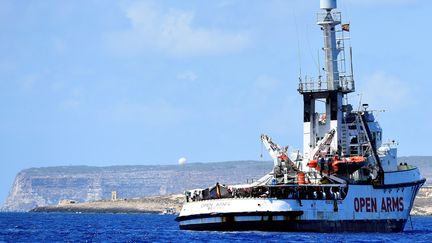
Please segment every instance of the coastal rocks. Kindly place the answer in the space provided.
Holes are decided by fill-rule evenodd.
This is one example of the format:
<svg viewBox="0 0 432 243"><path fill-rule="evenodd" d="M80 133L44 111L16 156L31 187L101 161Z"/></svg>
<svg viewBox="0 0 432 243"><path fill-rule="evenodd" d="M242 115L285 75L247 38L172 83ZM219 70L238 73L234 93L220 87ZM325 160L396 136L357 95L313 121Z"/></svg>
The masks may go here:
<svg viewBox="0 0 432 243"><path fill-rule="evenodd" d="M79 213L163 213L168 211L174 213L179 212L184 201L184 196L180 193L179 195L159 196L155 196L137 199L109 200L79 203L63 203L58 205L38 207L30 211L32 212L56 212Z"/></svg>
<svg viewBox="0 0 432 243"><path fill-rule="evenodd" d="M421 188L414 202L414 204L413 208L411 212L411 215L432 215L432 187L424 187L422 188Z"/></svg>

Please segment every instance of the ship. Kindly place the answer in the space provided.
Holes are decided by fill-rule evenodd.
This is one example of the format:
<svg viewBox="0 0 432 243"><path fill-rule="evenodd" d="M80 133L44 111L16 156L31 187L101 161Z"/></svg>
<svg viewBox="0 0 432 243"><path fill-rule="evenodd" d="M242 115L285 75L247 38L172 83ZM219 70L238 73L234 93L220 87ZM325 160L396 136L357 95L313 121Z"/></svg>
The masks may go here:
<svg viewBox="0 0 432 243"><path fill-rule="evenodd" d="M416 195L425 181L417 167L406 163L398 163L397 154L397 141L384 142L382 129L374 115L377 111L369 110L369 105L360 103L356 109L349 103L348 94L355 92L355 85L352 64L352 48L346 46L350 24L343 24L336 0L320 0L320 11L317 16L317 23L321 28L324 39L323 55L325 60L322 69L325 74L316 78L299 77L298 93L303 96L303 150L290 153L287 146L283 147L274 142L269 135L261 134L261 140L273 161L273 167L270 172L254 182L238 185L226 185L218 182L208 188L185 191L186 200L177 218L180 229L189 230L234 231L288 231L311 232L402 232L409 219Z"/></svg>

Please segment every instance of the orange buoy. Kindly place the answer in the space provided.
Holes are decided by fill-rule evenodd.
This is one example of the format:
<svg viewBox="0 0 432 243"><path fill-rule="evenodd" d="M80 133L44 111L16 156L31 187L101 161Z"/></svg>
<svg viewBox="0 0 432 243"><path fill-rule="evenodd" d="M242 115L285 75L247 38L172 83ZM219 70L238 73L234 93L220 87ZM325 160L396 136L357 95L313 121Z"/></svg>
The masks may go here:
<svg viewBox="0 0 432 243"><path fill-rule="evenodd" d="M364 162L365 160L366 159L362 156L354 156L349 159L353 162Z"/></svg>
<svg viewBox="0 0 432 243"><path fill-rule="evenodd" d="M318 165L318 161L316 160L310 160L307 165L311 168L317 168Z"/></svg>
<svg viewBox="0 0 432 243"><path fill-rule="evenodd" d="M306 184L305 181L305 176L304 172L298 172L297 174L297 178L298 184Z"/></svg>

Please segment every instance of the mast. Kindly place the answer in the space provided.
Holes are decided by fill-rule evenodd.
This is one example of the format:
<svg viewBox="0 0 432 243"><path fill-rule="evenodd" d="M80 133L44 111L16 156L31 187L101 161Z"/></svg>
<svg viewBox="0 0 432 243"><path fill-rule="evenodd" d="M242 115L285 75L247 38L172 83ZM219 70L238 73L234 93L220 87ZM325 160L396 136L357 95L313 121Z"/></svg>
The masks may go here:
<svg viewBox="0 0 432 243"><path fill-rule="evenodd" d="M304 107L304 144L303 148L304 158L302 168L305 169L307 162L317 156L329 156L337 153L341 155L343 151L343 147L346 142L342 130L343 115L346 108L343 104L343 99L346 94L354 91L354 82L352 78L352 74L346 74L344 69L345 59L339 57L344 50L344 38L337 38L337 34L342 32L339 26L341 23L341 14L336 9L337 5L336 0L320 0L320 11L317 16L317 24L322 28L324 40L323 52L325 67L325 82L322 82L320 78L316 80L300 80L298 91L303 95ZM326 142L325 154L319 154L315 153L317 146L322 146L322 140L329 136L329 132L333 132L331 141Z"/></svg>
<svg viewBox="0 0 432 243"><path fill-rule="evenodd" d="M339 75L337 59L338 55L338 50L336 47L336 40L335 27L340 24L340 13L331 11L337 7L336 0L321 0L320 7L323 11L318 14L318 20L317 24L320 25L323 31L324 39L324 45L323 49L325 54L325 70L326 74L327 86L328 90L336 90L340 87L339 82Z"/></svg>

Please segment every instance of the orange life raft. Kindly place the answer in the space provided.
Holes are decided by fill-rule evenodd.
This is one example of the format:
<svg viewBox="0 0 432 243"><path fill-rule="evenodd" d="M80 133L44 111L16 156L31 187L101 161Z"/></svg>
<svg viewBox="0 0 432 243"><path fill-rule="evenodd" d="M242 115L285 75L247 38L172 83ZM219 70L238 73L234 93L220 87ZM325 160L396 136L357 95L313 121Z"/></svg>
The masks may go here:
<svg viewBox="0 0 432 243"><path fill-rule="evenodd" d="M335 173L341 174L346 173L350 174L354 172L366 164L366 159L362 156L355 156L351 157L345 158L340 158L336 157L332 158L331 167L332 165L332 171ZM310 168L314 168L319 171L321 170L320 166L317 159L308 162L308 165ZM328 173L327 169L322 172ZM327 166L327 160L325 166L326 168Z"/></svg>

